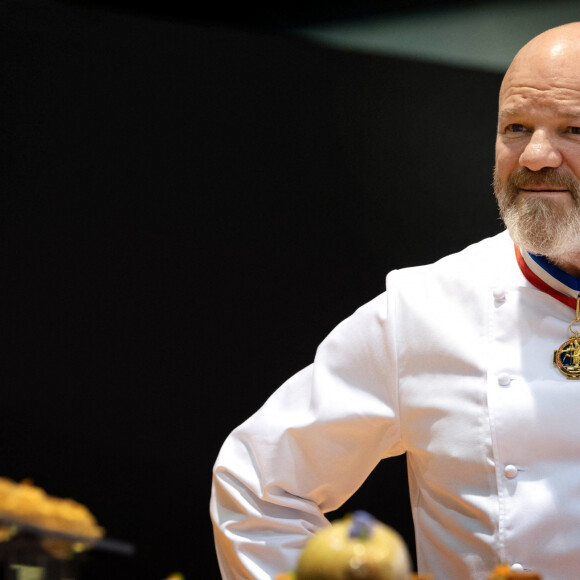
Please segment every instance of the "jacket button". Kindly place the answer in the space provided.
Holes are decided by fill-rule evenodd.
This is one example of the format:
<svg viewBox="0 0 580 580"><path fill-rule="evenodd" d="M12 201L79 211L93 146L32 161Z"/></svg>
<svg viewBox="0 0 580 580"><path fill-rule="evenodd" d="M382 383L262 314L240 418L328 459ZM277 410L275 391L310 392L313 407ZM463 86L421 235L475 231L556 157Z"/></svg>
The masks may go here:
<svg viewBox="0 0 580 580"><path fill-rule="evenodd" d="M509 479L513 479L517 477L518 474L518 470L516 466L512 464L509 464L504 467L504 473L505 477Z"/></svg>
<svg viewBox="0 0 580 580"><path fill-rule="evenodd" d="M515 563L511 565L511 569L514 571L524 571L524 567L519 563Z"/></svg>
<svg viewBox="0 0 580 580"><path fill-rule="evenodd" d="M511 378L509 374L504 372L505 373L500 373L497 378L497 381L500 386L509 386L511 382Z"/></svg>
<svg viewBox="0 0 580 580"><path fill-rule="evenodd" d="M494 288L492 293L493 293L494 300L498 302L502 302L506 300L505 292L506 291L501 288Z"/></svg>

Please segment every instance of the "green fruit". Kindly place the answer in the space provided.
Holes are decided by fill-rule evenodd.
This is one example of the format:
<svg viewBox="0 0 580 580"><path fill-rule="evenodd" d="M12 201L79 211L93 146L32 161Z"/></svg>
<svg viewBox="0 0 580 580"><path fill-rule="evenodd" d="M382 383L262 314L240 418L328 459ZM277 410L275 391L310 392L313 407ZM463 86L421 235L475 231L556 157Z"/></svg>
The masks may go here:
<svg viewBox="0 0 580 580"><path fill-rule="evenodd" d="M405 542L395 530L375 520L365 512L355 512L352 516L348 516L342 520L334 522L328 527L321 530L308 541L300 557L297 568L297 580L409 580L411 576L411 566L409 554Z"/></svg>

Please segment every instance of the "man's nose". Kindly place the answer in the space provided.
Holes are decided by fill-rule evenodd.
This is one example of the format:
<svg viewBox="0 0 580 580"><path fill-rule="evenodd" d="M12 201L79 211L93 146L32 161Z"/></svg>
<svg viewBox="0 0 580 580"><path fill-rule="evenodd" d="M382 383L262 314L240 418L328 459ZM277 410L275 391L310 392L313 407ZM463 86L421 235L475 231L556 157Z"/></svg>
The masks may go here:
<svg viewBox="0 0 580 580"><path fill-rule="evenodd" d="M534 132L521 155L519 161L520 165L526 167L532 171L538 171L546 167L550 167L554 168L560 166L562 162L562 156L553 139L542 130Z"/></svg>

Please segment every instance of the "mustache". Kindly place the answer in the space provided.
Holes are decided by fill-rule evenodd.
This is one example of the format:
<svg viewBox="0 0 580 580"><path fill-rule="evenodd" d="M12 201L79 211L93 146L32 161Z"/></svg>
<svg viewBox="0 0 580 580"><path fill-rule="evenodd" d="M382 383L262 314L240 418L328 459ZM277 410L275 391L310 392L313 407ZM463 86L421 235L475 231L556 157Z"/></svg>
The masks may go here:
<svg viewBox="0 0 580 580"><path fill-rule="evenodd" d="M547 167L537 171L532 171L524 167L521 167L513 172L506 180L506 184L507 188L512 190L523 188L527 186L544 186L562 188L568 189L577 200L580 191L580 183L574 174L566 170L555 168Z"/></svg>

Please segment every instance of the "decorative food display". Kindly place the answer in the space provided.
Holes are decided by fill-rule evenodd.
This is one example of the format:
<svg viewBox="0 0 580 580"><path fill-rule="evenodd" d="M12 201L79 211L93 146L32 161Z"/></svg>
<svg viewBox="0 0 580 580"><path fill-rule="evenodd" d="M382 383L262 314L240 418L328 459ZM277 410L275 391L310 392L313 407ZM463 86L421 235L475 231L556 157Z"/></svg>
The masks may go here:
<svg viewBox="0 0 580 580"><path fill-rule="evenodd" d="M71 499L65 499L51 496L28 480L19 483L7 478L0 477L0 578L23 580L78 580L80 567L85 558L84 553L90 548L103 545L104 530L97 523L96 519L85 506ZM119 551L121 547L126 550L126 546L118 546L114 540L110 548Z"/></svg>
<svg viewBox="0 0 580 580"><path fill-rule="evenodd" d="M308 540L299 558L296 570L278 575L275 580L434 580L431 574L417 574L411 572L411 563L407 547L403 539L395 530L380 522L364 511L357 511L319 531ZM496 566L490 574L487 580L543 580L539 574L530 570L521 571L512 569L509 564L503 563Z"/></svg>
<svg viewBox="0 0 580 580"><path fill-rule="evenodd" d="M297 580L411 580L411 562L406 544L400 535L393 529L380 522L364 511L357 511L321 530L308 541L299 559L294 576Z"/></svg>
<svg viewBox="0 0 580 580"><path fill-rule="evenodd" d="M104 530L97 523L96 519L85 506L71 499L65 499L51 496L28 480L18 483L6 478L0 477L0 521L7 530L19 525L30 526L47 531L54 531L88 540L100 540L104 535Z"/></svg>

